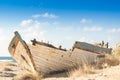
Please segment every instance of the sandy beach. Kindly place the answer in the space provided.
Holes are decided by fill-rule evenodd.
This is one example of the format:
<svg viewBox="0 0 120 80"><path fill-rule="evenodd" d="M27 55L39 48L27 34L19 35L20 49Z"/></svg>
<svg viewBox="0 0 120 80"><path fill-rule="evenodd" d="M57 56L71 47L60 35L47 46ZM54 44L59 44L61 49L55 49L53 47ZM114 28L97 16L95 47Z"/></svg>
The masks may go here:
<svg viewBox="0 0 120 80"><path fill-rule="evenodd" d="M108 67L109 68L102 69L98 72L94 71L96 72L93 74L85 74L81 76L72 76L68 77L62 76L61 77L59 76L64 74L57 74L52 77L43 78L42 80L119 80L120 78L120 65L116 65L118 66ZM0 80L24 80L21 78L20 77L22 77L23 75L25 76L26 74L24 70L19 67L16 63L10 62L0 62ZM36 80L34 79L24 79L26 80ZM79 74L80 73L76 74L79 75ZM16 77L18 77L19 75L19 78Z"/></svg>
<svg viewBox="0 0 120 80"><path fill-rule="evenodd" d="M120 80L120 0L0 0L0 58L0 80Z"/></svg>

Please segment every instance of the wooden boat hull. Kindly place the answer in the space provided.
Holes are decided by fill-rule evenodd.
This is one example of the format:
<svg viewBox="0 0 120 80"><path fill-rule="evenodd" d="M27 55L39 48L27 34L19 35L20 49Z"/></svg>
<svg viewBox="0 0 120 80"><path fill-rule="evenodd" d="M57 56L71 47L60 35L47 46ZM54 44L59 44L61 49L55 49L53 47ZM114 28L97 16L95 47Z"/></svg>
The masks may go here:
<svg viewBox="0 0 120 80"><path fill-rule="evenodd" d="M51 48L44 46L39 45L33 46L34 45L29 45L30 50L33 58L33 60L37 68L37 71L42 71L43 73L47 73L55 71L60 71L70 69L76 67L77 67L83 63L90 63L94 62L94 61L98 54L95 54L87 51L76 49L72 52L73 51L63 51ZM90 59L89 60L89 61L86 60Z"/></svg>
<svg viewBox="0 0 120 80"><path fill-rule="evenodd" d="M10 54L11 54L16 61L17 62L23 67L28 70L32 72L41 72L45 74L47 74L55 71L59 71L68 70L72 68L78 67L80 65L84 63L88 63L89 64L94 63L94 62L99 54L88 51L81 49L76 48L72 51L65 51L57 49L42 45L36 44L37 45L27 44L26 45L25 41L23 41L18 32L15 32L15 35L10 44L8 49L9 49Z"/></svg>

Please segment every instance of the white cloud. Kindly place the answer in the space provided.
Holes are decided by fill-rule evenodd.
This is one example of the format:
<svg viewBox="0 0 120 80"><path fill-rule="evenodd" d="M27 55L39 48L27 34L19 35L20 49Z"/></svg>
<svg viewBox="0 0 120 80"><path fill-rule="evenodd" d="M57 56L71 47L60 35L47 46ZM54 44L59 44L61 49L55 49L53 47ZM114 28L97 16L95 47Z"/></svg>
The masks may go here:
<svg viewBox="0 0 120 80"><path fill-rule="evenodd" d="M95 41L83 36L84 37L82 37L78 40L82 42L94 43Z"/></svg>
<svg viewBox="0 0 120 80"><path fill-rule="evenodd" d="M46 13L42 15L43 17L50 18L56 18L59 17L53 14L50 14Z"/></svg>
<svg viewBox="0 0 120 80"><path fill-rule="evenodd" d="M45 18L55 18L59 17L54 14L45 13L43 14L38 14L31 16L34 18L44 17Z"/></svg>
<svg viewBox="0 0 120 80"><path fill-rule="evenodd" d="M119 33L120 32L120 28L111 28L113 29L109 29L108 28L107 33Z"/></svg>
<svg viewBox="0 0 120 80"><path fill-rule="evenodd" d="M20 24L20 26L27 27L32 27L30 26L37 27L42 27L50 25L50 23L48 22L40 22L36 20L28 19L27 20L23 20Z"/></svg>
<svg viewBox="0 0 120 80"><path fill-rule="evenodd" d="M102 29L103 28L98 26L94 26L92 27L84 27L83 30L85 32L92 32L101 31Z"/></svg>
<svg viewBox="0 0 120 80"><path fill-rule="evenodd" d="M46 31L40 30L37 28L31 27L32 30L29 30L29 28L27 28L23 31L20 32L22 33L24 38L26 41L26 42L30 42L31 39L36 38L38 40L45 40L45 35Z"/></svg>
<svg viewBox="0 0 120 80"><path fill-rule="evenodd" d="M36 14L36 15L31 16L34 18L38 18L42 15L39 14Z"/></svg>
<svg viewBox="0 0 120 80"><path fill-rule="evenodd" d="M33 20L31 19L27 19L29 20L23 20L20 25L23 26L30 26L28 25L32 24Z"/></svg>
<svg viewBox="0 0 120 80"><path fill-rule="evenodd" d="M83 18L83 19L80 20L80 23L84 24L89 23L93 22L91 21L93 20Z"/></svg>
<svg viewBox="0 0 120 80"><path fill-rule="evenodd" d="M20 27L16 30L20 30L19 31L22 35L22 37L26 40L24 41L30 42L31 39L36 38L38 40L45 40L45 35L47 31L45 30L42 29L46 27L47 27L51 24L48 22L41 22L36 20L28 19L29 20L25 20L21 21L20 25L22 26ZM26 27L25 28L25 26L26 26Z"/></svg>

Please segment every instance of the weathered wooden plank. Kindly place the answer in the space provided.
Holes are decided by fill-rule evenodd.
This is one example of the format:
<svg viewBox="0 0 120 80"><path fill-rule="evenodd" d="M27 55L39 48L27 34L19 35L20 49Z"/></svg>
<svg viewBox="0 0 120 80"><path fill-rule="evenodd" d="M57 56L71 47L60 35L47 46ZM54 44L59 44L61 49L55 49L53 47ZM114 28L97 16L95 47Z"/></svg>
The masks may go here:
<svg viewBox="0 0 120 80"><path fill-rule="evenodd" d="M101 47L95 45L89 44L85 42L82 42L76 41L73 47L74 48L82 49L88 51L90 51L94 53L103 54L107 54L105 53L110 54L111 54L112 49L111 48L107 48Z"/></svg>

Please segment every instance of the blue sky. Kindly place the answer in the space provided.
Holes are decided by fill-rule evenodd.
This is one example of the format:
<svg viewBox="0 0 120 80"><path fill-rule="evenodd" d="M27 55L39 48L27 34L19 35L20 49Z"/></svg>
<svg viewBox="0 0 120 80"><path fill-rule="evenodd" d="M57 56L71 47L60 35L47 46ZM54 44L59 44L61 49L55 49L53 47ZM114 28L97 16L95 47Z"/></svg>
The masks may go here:
<svg viewBox="0 0 120 80"><path fill-rule="evenodd" d="M0 0L0 49L1 53L0 56L9 56L9 53L7 48L9 43L13 36L14 31L19 31L25 41L29 43L31 39L35 38L38 40L44 40L45 42L49 42L48 41L56 46L63 45L63 49L64 48L70 49L76 40L81 41L92 43L99 42L103 40L106 42L109 42L111 46L114 46L115 44L120 42L120 36L119 38L120 30L120 2L119 0L109 0L111 1L105 0Z"/></svg>

